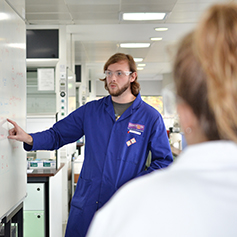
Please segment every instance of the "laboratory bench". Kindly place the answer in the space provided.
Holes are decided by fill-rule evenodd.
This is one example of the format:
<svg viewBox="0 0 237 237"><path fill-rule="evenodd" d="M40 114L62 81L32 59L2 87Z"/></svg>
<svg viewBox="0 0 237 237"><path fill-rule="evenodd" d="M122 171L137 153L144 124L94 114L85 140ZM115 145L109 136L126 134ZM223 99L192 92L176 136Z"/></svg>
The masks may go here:
<svg viewBox="0 0 237 237"><path fill-rule="evenodd" d="M38 168L33 170L27 170L27 196L24 202L24 237L37 237L62 236L60 227L62 224L62 215L60 211L62 206L62 171L65 164L61 164L58 169L54 168Z"/></svg>
<svg viewBox="0 0 237 237"><path fill-rule="evenodd" d="M58 169L54 168L43 168L33 169L33 171L32 172L28 172L27 175L27 181L31 180L33 178L37 178L42 177L46 178L56 175L60 170L61 169L63 168L64 164L61 164L59 168Z"/></svg>

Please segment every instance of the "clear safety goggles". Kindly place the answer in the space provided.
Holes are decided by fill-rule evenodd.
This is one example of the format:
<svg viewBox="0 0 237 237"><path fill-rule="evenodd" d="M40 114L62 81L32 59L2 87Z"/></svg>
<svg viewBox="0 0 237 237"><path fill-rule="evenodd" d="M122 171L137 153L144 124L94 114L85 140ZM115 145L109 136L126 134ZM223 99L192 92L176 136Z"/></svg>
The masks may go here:
<svg viewBox="0 0 237 237"><path fill-rule="evenodd" d="M110 78L114 77L113 76L113 75L117 78L122 78L131 74L133 73L130 71L123 71L119 70L114 72L109 70L107 70L104 72L105 76L105 77Z"/></svg>

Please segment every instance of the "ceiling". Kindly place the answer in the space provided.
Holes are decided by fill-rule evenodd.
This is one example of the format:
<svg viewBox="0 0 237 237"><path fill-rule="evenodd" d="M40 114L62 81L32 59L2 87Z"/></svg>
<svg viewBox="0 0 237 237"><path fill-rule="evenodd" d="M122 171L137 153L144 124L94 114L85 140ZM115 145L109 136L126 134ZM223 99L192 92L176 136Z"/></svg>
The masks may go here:
<svg viewBox="0 0 237 237"><path fill-rule="evenodd" d="M67 32L72 34L72 38L75 42L75 62L78 64L85 63L92 72L93 76L101 75L104 64L110 56L117 52L121 52L130 54L134 57L142 57L145 64L144 70L138 72L139 80L160 80L163 74L171 72L172 64L172 55L175 43L186 33L194 28L204 10L212 4L216 2L224 2L224 0L39 0L26 0L26 19L28 24L33 25L67 25ZM121 14L125 12L167 12L166 20L158 21L142 21L134 22L121 20ZM118 44L126 42L147 42L151 43L150 48L140 49L121 49ZM168 31L162 32L158 32L153 29L156 27L168 27ZM151 42L150 37L162 37L162 41Z"/></svg>

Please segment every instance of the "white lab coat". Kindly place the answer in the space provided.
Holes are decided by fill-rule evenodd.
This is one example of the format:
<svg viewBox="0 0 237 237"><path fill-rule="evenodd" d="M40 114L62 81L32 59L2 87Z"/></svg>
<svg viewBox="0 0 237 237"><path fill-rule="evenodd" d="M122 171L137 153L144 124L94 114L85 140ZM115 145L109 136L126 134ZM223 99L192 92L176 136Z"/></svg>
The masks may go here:
<svg viewBox="0 0 237 237"><path fill-rule="evenodd" d="M101 210L96 214L88 233L87 237L151 237L155 236L194 237L233 237L237 237L237 146L235 143L226 141L217 141L213 142L208 142L196 145L188 146L171 166L162 170L154 172L146 176L131 181L123 186Z"/></svg>

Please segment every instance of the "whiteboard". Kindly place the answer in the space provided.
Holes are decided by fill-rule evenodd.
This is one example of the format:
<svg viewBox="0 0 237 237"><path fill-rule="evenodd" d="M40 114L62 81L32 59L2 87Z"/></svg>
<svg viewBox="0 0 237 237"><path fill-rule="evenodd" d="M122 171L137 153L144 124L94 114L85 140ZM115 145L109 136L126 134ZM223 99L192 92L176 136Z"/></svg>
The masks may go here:
<svg viewBox="0 0 237 237"><path fill-rule="evenodd" d="M12 127L6 120L7 117L15 121L24 129L26 128L26 44L26 34L25 23L12 9L4 0L0 0L0 83L0 219L1 219L14 209L20 202L24 200L26 193L27 176L26 171L26 153L23 149L22 143L17 141L8 140L8 130Z"/></svg>

